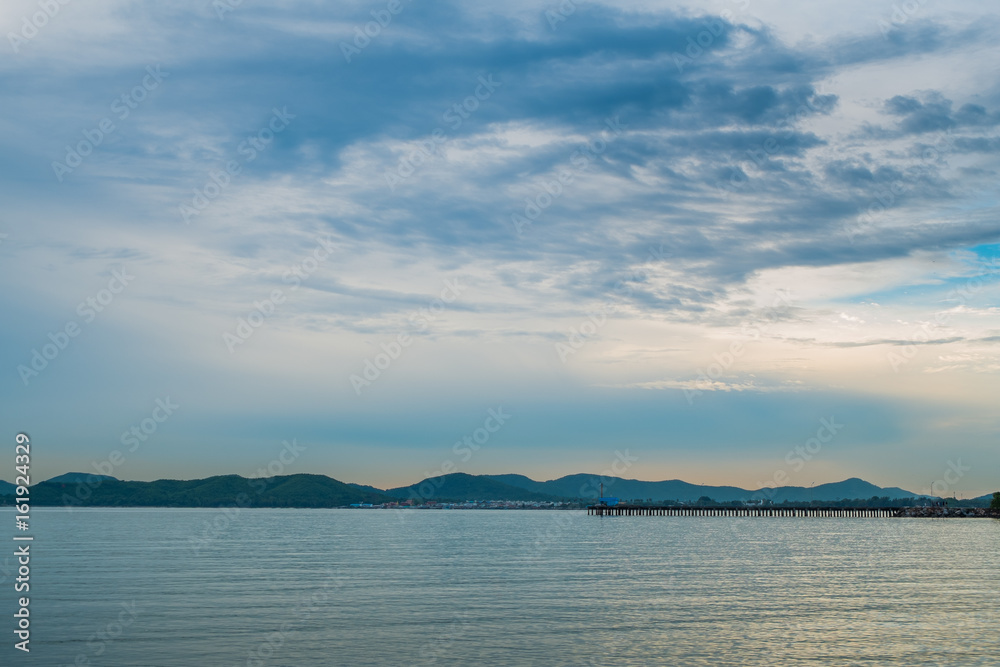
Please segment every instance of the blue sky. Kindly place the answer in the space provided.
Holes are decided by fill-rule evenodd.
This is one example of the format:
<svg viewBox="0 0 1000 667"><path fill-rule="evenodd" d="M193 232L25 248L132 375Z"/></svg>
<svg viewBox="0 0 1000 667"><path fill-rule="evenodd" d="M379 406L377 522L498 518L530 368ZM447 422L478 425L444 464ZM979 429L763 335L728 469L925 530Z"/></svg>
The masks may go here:
<svg viewBox="0 0 1000 667"><path fill-rule="evenodd" d="M831 418L842 425L789 480L800 486L858 476L885 485L979 496L998 485L1000 297L998 195L1000 11L977 2L786 2L779 1L494 3L201 1L181 7L117 0L59 5L58 12L18 0L0 8L0 134L2 330L0 389L5 432L27 431L38 444L33 464L38 477L94 468L119 451L112 474L127 480L251 473L275 459L287 439L306 448L283 472L315 472L383 487L411 482L451 461L469 473L520 472L540 479L606 469L628 449L631 477L761 486ZM454 444L479 432L499 407L509 415L466 461L456 456Z"/></svg>

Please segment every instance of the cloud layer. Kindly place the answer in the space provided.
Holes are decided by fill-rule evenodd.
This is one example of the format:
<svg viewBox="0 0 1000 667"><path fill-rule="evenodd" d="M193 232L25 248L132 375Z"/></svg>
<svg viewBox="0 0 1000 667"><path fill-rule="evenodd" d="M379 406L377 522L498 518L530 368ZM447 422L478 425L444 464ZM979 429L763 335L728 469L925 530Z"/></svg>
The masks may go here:
<svg viewBox="0 0 1000 667"><path fill-rule="evenodd" d="M409 482L435 466L487 409L503 403L516 417L468 466L468 471L555 475L600 467L625 445L640 453L641 478L700 476L706 481L747 485L746 470L768 479L790 446L809 438L818 419L834 415L848 427L812 465L815 477L862 476L883 484L920 486L960 454L983 470L1000 463L991 445L1000 429L988 397L996 394L998 240L997 195L1000 101L994 73L998 15L970 1L894 16L892 5L817 3L805 14L782 2L722 2L710 10L669 3L510 5L391 3L206 3L194 9L112 0L64 7L38 27L34 2L13 2L0 13L8 50L0 61L3 101L0 165L7 205L0 226L0 268L6 280L2 391L12 430L31 430L51 442L51 474L99 461L167 394L183 406L117 472L127 479L255 470L286 437L310 442L307 469L381 485ZM979 472L954 491L986 492L994 482ZM114 293L108 283L122 267L136 278Z"/></svg>

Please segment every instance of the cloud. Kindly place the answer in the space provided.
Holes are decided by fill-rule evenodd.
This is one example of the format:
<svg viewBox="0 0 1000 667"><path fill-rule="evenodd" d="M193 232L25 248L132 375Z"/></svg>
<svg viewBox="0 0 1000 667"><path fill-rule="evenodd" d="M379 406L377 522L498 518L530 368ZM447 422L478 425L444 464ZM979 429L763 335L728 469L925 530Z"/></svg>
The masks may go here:
<svg viewBox="0 0 1000 667"><path fill-rule="evenodd" d="M584 3L553 28L538 5L404 4L404 9L365 43L355 32L373 19L367 3L244 3L220 19L207 4L193 8L114 0L67 7L15 57L0 62L0 83L7 92L0 135L0 173L8 185L0 274L19 287L1 297L19 324L4 340L6 367L14 369L122 264L134 267L138 283L96 326L78 361L49 369L65 390L83 392L99 370L135 391L153 392L160 378L211 371L211 379L184 387L237 421L271 403L305 402L314 421L350 414L348 377L438 295L444 281L461 277L470 286L438 319L371 397L372 413L387 419L429 392L430 377L446 403L502 371L511 395L531 383L566 390L602 386L685 389L688 377L734 340L753 339L742 368L710 385L718 393L783 395L835 382L866 391L862 372L845 381L821 354L866 355L866 348L908 344L903 326L939 310L953 280L967 278L966 254L1000 239L995 192L1000 93L976 80L995 52L995 18L972 4L956 15L933 9L882 34L879 9L860 3L812 18L763 4L748 12ZM985 286L955 313L956 327L932 336L931 345L990 345L993 287ZM234 358L220 337L275 289L289 297ZM565 366L552 349L599 309L609 320ZM288 272L300 267L321 235L338 248L292 292ZM130 95L156 65L169 75L123 116L115 102ZM46 392L27 394L13 373L2 394L39 409ZM60 182L52 166L77 150L89 152ZM276 109L294 116L280 133L267 129ZM207 202L186 224L179 210L200 196ZM856 299L877 297L881 315L862 311ZM88 143L105 117L116 127Z"/></svg>
<svg viewBox="0 0 1000 667"><path fill-rule="evenodd" d="M900 118L898 131L903 134L921 134L938 131L944 131L960 128L992 128L1000 124L1000 111L988 112L986 108L979 104L967 103L961 106L957 111L953 111L953 102L936 91L932 91L922 95L920 99L916 97L896 95L885 102L885 113Z"/></svg>
<svg viewBox="0 0 1000 667"><path fill-rule="evenodd" d="M628 388L653 390L676 389L684 390L688 392L757 392L762 393L803 391L807 389L797 383L788 382L771 384L757 380L732 381L728 380L704 378L704 379L672 380L660 380L626 385L620 388Z"/></svg>

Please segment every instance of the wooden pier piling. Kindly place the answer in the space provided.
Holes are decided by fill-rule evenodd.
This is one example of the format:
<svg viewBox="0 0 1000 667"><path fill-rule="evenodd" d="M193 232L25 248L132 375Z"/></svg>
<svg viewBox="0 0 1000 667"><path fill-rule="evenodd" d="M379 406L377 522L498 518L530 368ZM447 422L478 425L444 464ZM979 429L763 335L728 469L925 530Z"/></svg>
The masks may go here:
<svg viewBox="0 0 1000 667"><path fill-rule="evenodd" d="M614 506L602 505L587 506L588 515L605 516L708 516L731 517L894 517L904 516L905 508L851 507L776 507L762 506L728 507L672 506L655 506L618 504Z"/></svg>

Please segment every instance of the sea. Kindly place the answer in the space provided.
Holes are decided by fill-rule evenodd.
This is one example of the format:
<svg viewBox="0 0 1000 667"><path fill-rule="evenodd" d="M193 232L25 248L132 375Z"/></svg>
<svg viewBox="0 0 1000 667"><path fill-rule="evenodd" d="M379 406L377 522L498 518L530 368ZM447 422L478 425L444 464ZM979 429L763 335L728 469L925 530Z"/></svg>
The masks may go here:
<svg viewBox="0 0 1000 667"><path fill-rule="evenodd" d="M457 666L750 665L1000 665L1000 520L985 519L640 517L594 517L582 511L481 510L159 509L36 508L31 513L30 654L14 649L16 561L11 529L0 558L0 599L6 609L2 665L207 666L255 667L453 665ZM4 509L0 521L13 527L14 513Z"/></svg>

